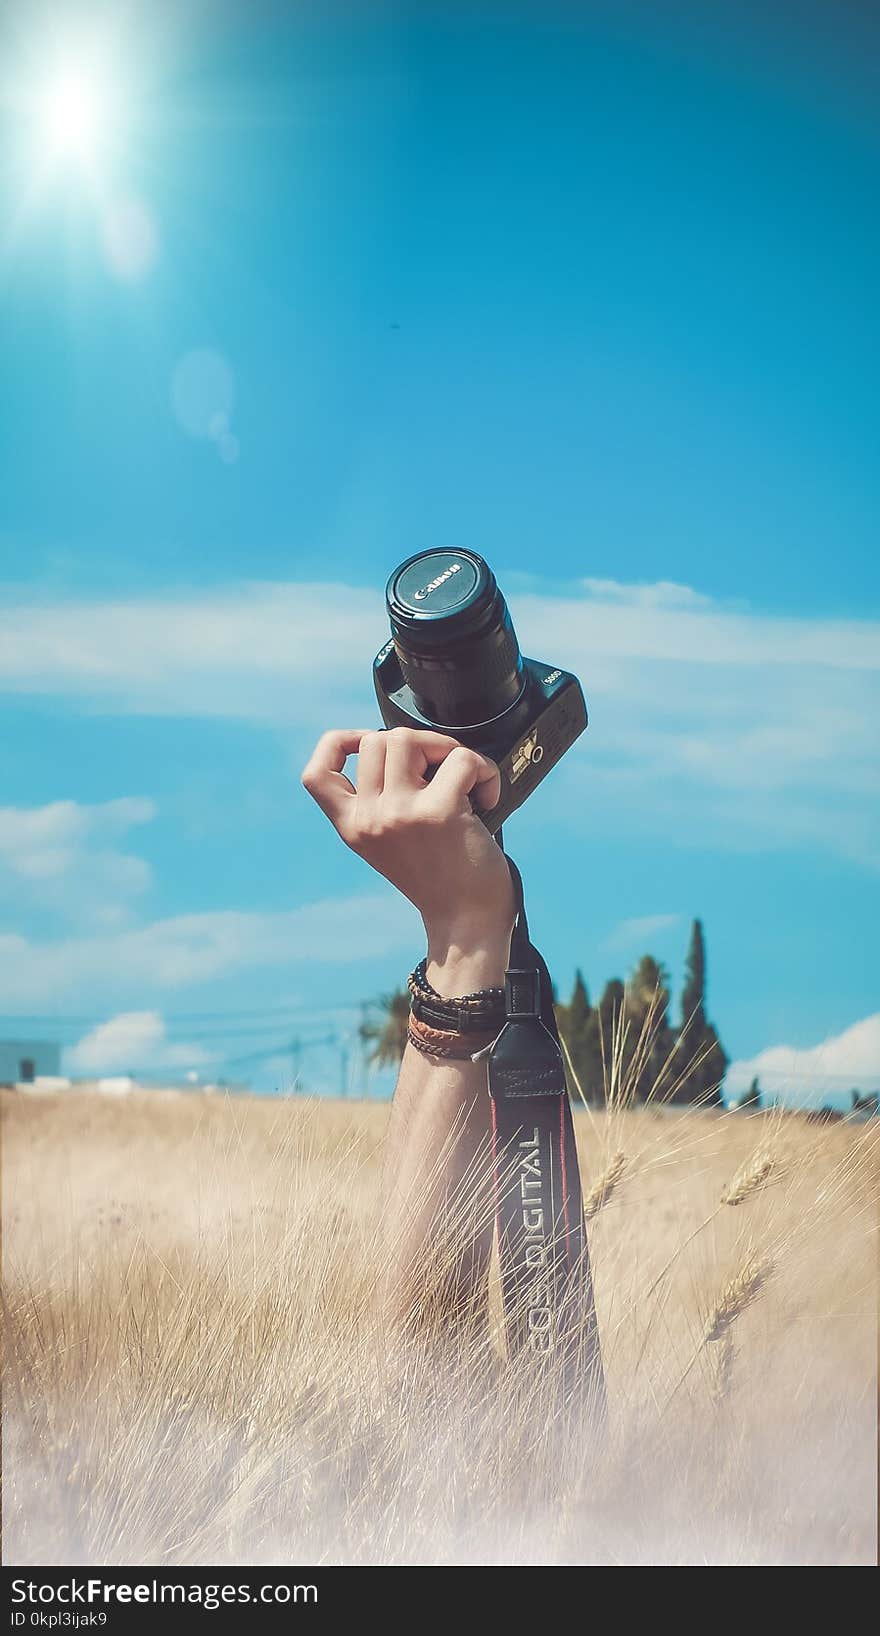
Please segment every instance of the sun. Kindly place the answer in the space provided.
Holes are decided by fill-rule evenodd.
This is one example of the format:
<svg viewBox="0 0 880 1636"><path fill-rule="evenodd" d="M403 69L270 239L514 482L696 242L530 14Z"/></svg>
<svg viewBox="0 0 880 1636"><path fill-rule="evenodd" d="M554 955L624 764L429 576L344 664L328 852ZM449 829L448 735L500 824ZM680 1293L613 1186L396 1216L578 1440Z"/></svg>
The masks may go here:
<svg viewBox="0 0 880 1636"><path fill-rule="evenodd" d="M99 197L113 184L122 158L123 110L131 101L115 40L70 32L61 37L41 42L39 35L22 47L18 65L0 80L0 113L4 141L13 160L21 195L32 201L49 189L70 188Z"/></svg>
<svg viewBox="0 0 880 1636"><path fill-rule="evenodd" d="M108 87L94 70L78 68L60 72L39 89L35 97L34 115L44 162L52 166L62 165L91 171L98 169L107 159L111 143L113 123L113 103Z"/></svg>
<svg viewBox="0 0 880 1636"><path fill-rule="evenodd" d="M103 89L94 76L80 72L60 74L43 89L38 98L38 119L47 156L58 161L92 165L101 157L101 150L109 135L109 112L108 101Z"/></svg>
<svg viewBox="0 0 880 1636"><path fill-rule="evenodd" d="M63 237L71 252L70 264L78 269L95 250L112 276L132 285L142 281L158 259L160 235L154 214L131 173L148 169L148 144L157 137L148 102L157 60L151 37L129 28L127 5L121 22L108 8L92 26L62 17L67 27L21 32L15 60L0 66L0 182L7 183L8 207L0 216L0 259L22 248L39 221Z"/></svg>

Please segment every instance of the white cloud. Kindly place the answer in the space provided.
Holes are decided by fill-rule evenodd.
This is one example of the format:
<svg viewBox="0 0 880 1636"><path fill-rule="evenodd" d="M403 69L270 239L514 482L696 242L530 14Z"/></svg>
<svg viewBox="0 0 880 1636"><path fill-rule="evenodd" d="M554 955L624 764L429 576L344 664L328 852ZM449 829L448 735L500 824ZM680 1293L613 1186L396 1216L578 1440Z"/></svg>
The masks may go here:
<svg viewBox="0 0 880 1636"><path fill-rule="evenodd" d="M57 801L38 808L0 808L0 865L25 878L45 879L64 874L79 865L84 848L97 837L113 838L135 825L151 821L156 813L154 802L139 798L121 798L94 806L82 805L70 800ZM126 860L139 864L141 860Z"/></svg>
<svg viewBox="0 0 880 1636"><path fill-rule="evenodd" d="M252 716L265 719L303 719L302 700L277 688L278 681L321 682L321 700L340 679L347 689L361 681L386 634L386 619L380 591L329 583L261 583L230 586L212 593L122 601L72 601L45 607L19 604L0 613L0 687L12 692L65 693L109 708L173 714ZM578 664L588 688L600 686L608 665L637 660L716 667L821 667L848 672L880 671L880 624L871 621L785 618L722 608L694 589L665 582L647 586L588 579L585 594L572 597L526 592L509 599L527 652Z"/></svg>
<svg viewBox="0 0 880 1636"><path fill-rule="evenodd" d="M385 636L385 617L381 594L338 585L261 584L230 587L212 594L118 602L78 602L43 608L22 606L0 614L0 690L61 695L112 711L296 722L314 720L317 706L326 709L369 678L369 665Z"/></svg>
<svg viewBox="0 0 880 1636"><path fill-rule="evenodd" d="M712 599L690 587L667 581L648 583L625 583L607 579L584 578L580 583L592 598L597 601L623 604L632 607L665 608L705 608L712 606Z"/></svg>
<svg viewBox="0 0 880 1636"><path fill-rule="evenodd" d="M0 895L14 898L25 896L28 901L65 913L106 922L126 917L128 901L145 891L152 879L148 862L111 844L133 827L150 822L157 812L153 801L129 797L89 806L66 799L35 808L0 807Z"/></svg>
<svg viewBox="0 0 880 1636"><path fill-rule="evenodd" d="M701 666L824 667L853 671L880 671L880 625L874 621L781 617L746 611L729 611L705 597L684 587L654 586L620 587L614 582L592 582L614 587L580 599L528 594L515 599L517 625L529 634L529 646L544 656L540 642L578 651L583 658L639 659L694 663Z"/></svg>
<svg viewBox="0 0 880 1636"><path fill-rule="evenodd" d="M582 677L591 715L590 731L559 771L557 813L588 834L651 834L674 844L715 850L829 849L872 871L880 870L880 622L782 619L707 606L675 607L617 600L577 602L530 595L517 603L516 616L533 652L571 668Z"/></svg>
<svg viewBox="0 0 880 1636"><path fill-rule="evenodd" d="M0 932L0 988L9 1011L53 1006L74 996L102 995L106 1003L133 1003L156 992L175 990L246 969L270 966L275 970L302 961L339 963L377 957L406 946L419 946L418 918L409 904L389 888L386 894L322 901L275 913L251 913L234 910L199 913L158 920L141 927L45 942Z"/></svg>
<svg viewBox="0 0 880 1636"><path fill-rule="evenodd" d="M880 802L880 622L867 620L780 617L720 605L688 586L588 580L575 595L528 589L510 597L512 610L526 652L574 670L582 678L591 712L591 730L553 779L570 796L555 803L557 817L590 832L652 831L677 844L722 848L828 847L869 868L880 868L876 813ZM371 711L370 660L385 636L386 620L380 592L342 585L281 583L238 586L203 595L13 608L0 615L0 690L60 694L88 709L218 717L298 725L315 734L332 721L357 721Z"/></svg>
<svg viewBox="0 0 880 1636"><path fill-rule="evenodd" d="M678 925L681 920L681 915L668 913L633 917L622 921L613 931L605 941L606 947L625 951L643 943L647 945L651 938L659 935Z"/></svg>
<svg viewBox="0 0 880 1636"><path fill-rule="evenodd" d="M168 1041L165 1023L161 1014L156 1011L122 1012L96 1027L65 1052L66 1067L72 1075L102 1075L112 1070L175 1069L191 1070L206 1060L205 1053L200 1047L183 1043L173 1045Z"/></svg>
<svg viewBox="0 0 880 1636"><path fill-rule="evenodd" d="M854 1024L839 1034L809 1048L797 1048L785 1045L769 1047L752 1058L731 1063L725 1081L726 1095L736 1097L747 1088L756 1075L764 1091L783 1100L804 1105L819 1105L831 1099L843 1099L852 1088L863 1093L880 1090L880 1016L879 1012Z"/></svg>

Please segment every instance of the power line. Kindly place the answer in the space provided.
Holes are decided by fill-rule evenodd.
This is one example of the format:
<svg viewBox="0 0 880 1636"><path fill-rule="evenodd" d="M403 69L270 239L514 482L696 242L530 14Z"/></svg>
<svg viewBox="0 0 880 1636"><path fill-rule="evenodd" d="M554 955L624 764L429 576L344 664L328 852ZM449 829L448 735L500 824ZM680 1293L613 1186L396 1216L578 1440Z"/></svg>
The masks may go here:
<svg viewBox="0 0 880 1636"><path fill-rule="evenodd" d="M174 1031L166 1031L166 1039L173 1043L208 1042L216 1040L231 1039L235 1040L263 1036L271 1032L277 1032L280 1023L276 1020L264 1024L235 1026L227 1028L199 1029L189 1029ZM311 1012L313 1016L327 1016L331 1018L357 1015L353 1007L335 1009L325 1012ZM290 1014L291 1022L295 1021L294 1014Z"/></svg>
<svg viewBox="0 0 880 1636"><path fill-rule="evenodd" d="M306 1012L316 1016L333 1015L343 1011L356 1011L359 1003L353 1002L347 1006L318 1007L308 1002L293 1002L273 1007L186 1013L181 1012L163 1013L163 1021L167 1024L220 1021L227 1022L238 1018L283 1017L292 1013ZM0 1014L0 1026L11 1024L25 1024L87 1027L107 1021L115 1013L106 1012L78 1015L60 1013L14 1013Z"/></svg>
<svg viewBox="0 0 880 1636"><path fill-rule="evenodd" d="M339 1045L338 1034L334 1033L323 1036L303 1039L296 1036L266 1049L239 1056L223 1058L218 1065L221 1069L240 1066L247 1063L288 1056L292 1058L295 1081L299 1076L299 1063L304 1052L317 1047Z"/></svg>

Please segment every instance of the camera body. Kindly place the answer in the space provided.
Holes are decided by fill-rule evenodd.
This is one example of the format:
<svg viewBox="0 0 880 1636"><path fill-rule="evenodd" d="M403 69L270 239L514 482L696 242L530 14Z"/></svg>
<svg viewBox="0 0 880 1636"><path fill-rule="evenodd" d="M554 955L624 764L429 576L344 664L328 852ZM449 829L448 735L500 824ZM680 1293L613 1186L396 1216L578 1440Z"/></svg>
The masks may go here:
<svg viewBox="0 0 880 1636"><path fill-rule="evenodd" d="M519 808L587 726L587 710L578 678L557 666L521 656L506 604L488 565L472 551L431 550L409 558L390 577L385 593L393 636L375 657L373 672L377 700L385 727L401 726L445 732L496 761L501 771L501 797L491 812L479 814L492 834Z"/></svg>

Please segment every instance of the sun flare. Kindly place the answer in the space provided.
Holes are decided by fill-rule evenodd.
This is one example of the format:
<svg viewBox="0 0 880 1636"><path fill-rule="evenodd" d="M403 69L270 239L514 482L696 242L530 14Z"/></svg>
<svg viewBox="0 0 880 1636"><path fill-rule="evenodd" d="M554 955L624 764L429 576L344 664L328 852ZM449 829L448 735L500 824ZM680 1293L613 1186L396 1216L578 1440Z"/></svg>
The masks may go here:
<svg viewBox="0 0 880 1636"><path fill-rule="evenodd" d="M98 162L106 148L110 132L110 107L108 95L96 75L82 71L62 73L49 82L38 96L37 116L46 155L53 160L91 166Z"/></svg>
<svg viewBox="0 0 880 1636"><path fill-rule="evenodd" d="M123 109L131 103L130 88L125 85L118 51L105 39L71 37L41 44L37 38L23 52L17 70L0 83L0 106L9 152L13 157L21 195L32 202L48 188L62 187L100 197L115 181L121 160L124 131Z"/></svg>
<svg viewBox="0 0 880 1636"><path fill-rule="evenodd" d="M63 37L34 36L22 44L18 64L0 79L0 151L7 160L13 206L0 226L0 251L7 254L25 241L29 230L38 220L53 221L69 243L91 244L112 277L131 285L139 284L155 266L161 238L153 209L131 180L136 134L144 128L142 99L144 60L115 28L102 31L69 30ZM131 73L133 60L140 71Z"/></svg>

